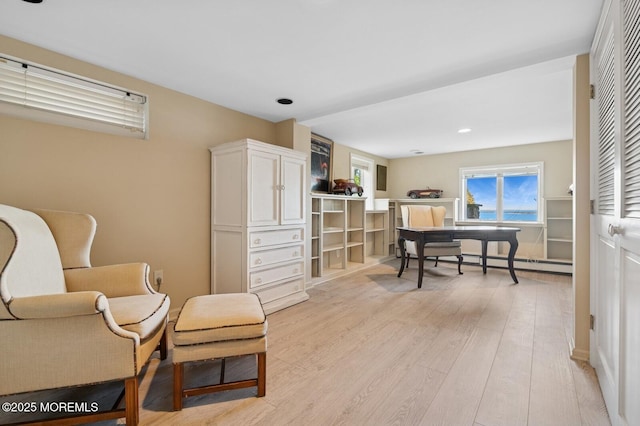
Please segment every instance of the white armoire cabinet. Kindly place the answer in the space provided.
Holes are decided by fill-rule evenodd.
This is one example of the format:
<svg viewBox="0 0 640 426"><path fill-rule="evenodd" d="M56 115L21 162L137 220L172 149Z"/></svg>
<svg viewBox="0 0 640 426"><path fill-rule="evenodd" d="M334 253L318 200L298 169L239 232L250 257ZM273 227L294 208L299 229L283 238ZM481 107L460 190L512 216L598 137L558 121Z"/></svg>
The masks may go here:
<svg viewBox="0 0 640 426"><path fill-rule="evenodd" d="M211 290L212 294L250 292L258 295L267 314L309 299L305 289L305 234L306 154L297 151L249 139L245 139L210 148L212 159L212 194L211 198L212 248Z"/></svg>

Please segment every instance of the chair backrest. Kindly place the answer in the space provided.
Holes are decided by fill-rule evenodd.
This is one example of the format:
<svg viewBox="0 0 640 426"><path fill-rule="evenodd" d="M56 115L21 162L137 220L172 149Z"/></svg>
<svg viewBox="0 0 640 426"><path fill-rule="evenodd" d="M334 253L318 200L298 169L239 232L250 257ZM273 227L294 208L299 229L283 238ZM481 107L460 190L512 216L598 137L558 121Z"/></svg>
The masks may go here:
<svg viewBox="0 0 640 426"><path fill-rule="evenodd" d="M403 226L414 227L440 227L444 226L444 219L446 215L446 207L442 206L407 205L401 205L401 213L403 222Z"/></svg>
<svg viewBox="0 0 640 426"><path fill-rule="evenodd" d="M61 258L63 269L84 268L91 267L90 258L90 253L97 226L94 218L89 214L40 209L31 210L39 215L46 223L54 237Z"/></svg>
<svg viewBox="0 0 640 426"><path fill-rule="evenodd" d="M47 225L41 217L32 212L0 204L0 297L2 304L0 308L0 319L13 318L7 308L12 298L37 295L65 293L66 289L61 260L53 235Z"/></svg>

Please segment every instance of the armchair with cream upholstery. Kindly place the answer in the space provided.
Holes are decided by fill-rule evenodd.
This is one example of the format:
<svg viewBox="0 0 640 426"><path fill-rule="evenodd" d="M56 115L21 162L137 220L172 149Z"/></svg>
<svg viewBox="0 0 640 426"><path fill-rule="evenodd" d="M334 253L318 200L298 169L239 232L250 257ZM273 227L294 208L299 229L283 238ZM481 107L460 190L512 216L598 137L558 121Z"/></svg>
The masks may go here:
<svg viewBox="0 0 640 426"><path fill-rule="evenodd" d="M404 227L440 227L444 226L444 221L447 209L443 206L405 205L401 205L401 214ZM431 242L424 245L424 257L435 257L435 266L437 267L439 256L456 256L458 260L458 273L462 275L461 266L463 260L460 241L454 240L455 241ZM406 240L405 245L406 254L407 252L405 267L408 267L410 255L417 256L417 248L415 242Z"/></svg>
<svg viewBox="0 0 640 426"><path fill-rule="evenodd" d="M170 301L167 296L154 291L148 280L149 266L143 263L91 267L89 255L97 224L91 215L47 210L28 211L0 204L0 358L0 396L111 381L124 381L125 408L108 410L72 418L67 424L125 417L127 424L138 424L138 375L153 352L160 346L162 360L166 357L166 327Z"/></svg>

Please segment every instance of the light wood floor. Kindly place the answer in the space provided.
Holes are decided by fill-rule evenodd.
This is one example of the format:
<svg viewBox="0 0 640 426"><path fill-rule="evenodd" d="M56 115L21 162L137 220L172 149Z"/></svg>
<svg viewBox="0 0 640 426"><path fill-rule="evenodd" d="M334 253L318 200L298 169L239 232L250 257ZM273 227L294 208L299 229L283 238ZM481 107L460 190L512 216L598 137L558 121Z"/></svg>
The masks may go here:
<svg viewBox="0 0 640 426"><path fill-rule="evenodd" d="M396 277L398 261L392 261L344 278L322 284L310 290L311 300L268 316L267 396L256 399L254 388L188 398L182 412L172 412L172 368L170 360L151 359L140 387L141 425L459 425L480 426L507 425L610 425L594 371L586 364L570 360L568 343L571 327L571 277L519 271L520 284L514 286L507 271L491 269L484 276L479 267L465 265L461 277L450 264L427 270L422 290L416 288L417 271L414 264L400 279ZM48 394L54 400L104 401L117 397L118 389L105 387L92 391L66 390ZM217 380L219 362L197 363L185 369L186 380L195 383ZM227 380L234 380L256 374L252 356L227 361ZM45 395L38 393L11 399L30 401ZM18 419L4 415L0 423Z"/></svg>

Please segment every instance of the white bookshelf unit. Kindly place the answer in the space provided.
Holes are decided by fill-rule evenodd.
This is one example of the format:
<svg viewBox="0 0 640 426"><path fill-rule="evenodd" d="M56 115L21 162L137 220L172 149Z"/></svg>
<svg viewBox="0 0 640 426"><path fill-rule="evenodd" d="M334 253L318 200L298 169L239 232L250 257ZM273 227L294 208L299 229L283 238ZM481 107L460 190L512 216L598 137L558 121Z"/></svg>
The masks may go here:
<svg viewBox="0 0 640 426"><path fill-rule="evenodd" d="M389 212L385 210L365 211L365 198L353 196L312 194L311 199L311 254L310 258L311 280L312 285L355 271L369 264L381 262L389 257Z"/></svg>
<svg viewBox="0 0 640 426"><path fill-rule="evenodd" d="M371 211L366 211L365 233L366 237L366 251L365 255L367 259L376 259L379 261L388 256L388 226L389 222L388 215L389 214L388 210L373 210Z"/></svg>
<svg viewBox="0 0 640 426"><path fill-rule="evenodd" d="M545 200L545 259L562 263L572 264L573 250L573 201L572 197L550 197Z"/></svg>

